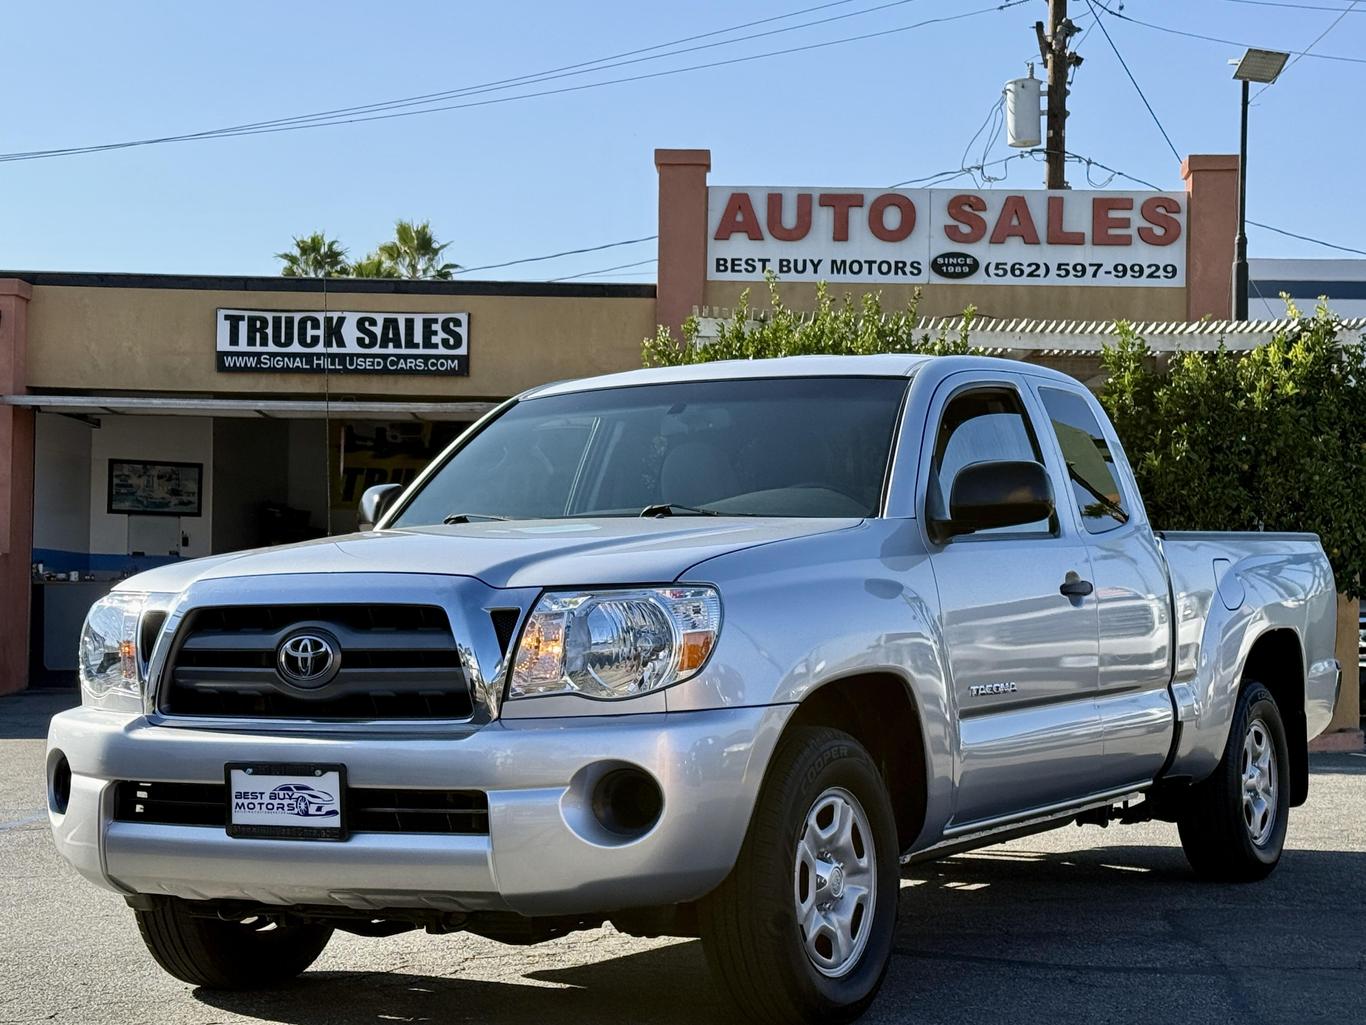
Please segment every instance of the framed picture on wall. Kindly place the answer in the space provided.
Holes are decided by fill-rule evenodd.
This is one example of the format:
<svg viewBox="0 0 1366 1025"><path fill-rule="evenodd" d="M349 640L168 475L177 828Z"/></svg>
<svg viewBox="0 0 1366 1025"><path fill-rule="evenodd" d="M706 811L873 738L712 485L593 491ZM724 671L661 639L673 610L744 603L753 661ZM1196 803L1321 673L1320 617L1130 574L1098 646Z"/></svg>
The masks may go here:
<svg viewBox="0 0 1366 1025"><path fill-rule="evenodd" d="M197 517L202 515L203 463L148 461L125 459L109 459L108 464L108 514L158 515Z"/></svg>

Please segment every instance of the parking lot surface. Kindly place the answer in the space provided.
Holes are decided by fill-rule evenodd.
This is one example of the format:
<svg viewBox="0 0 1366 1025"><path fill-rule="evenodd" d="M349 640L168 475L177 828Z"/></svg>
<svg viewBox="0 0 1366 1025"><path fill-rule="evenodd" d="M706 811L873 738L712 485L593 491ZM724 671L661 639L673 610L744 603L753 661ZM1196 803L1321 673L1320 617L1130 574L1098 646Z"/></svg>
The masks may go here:
<svg viewBox="0 0 1366 1025"><path fill-rule="evenodd" d="M1235 1023L1242 1025L1366 1021L1366 757L1344 754L1313 756L1310 803L1292 812L1286 855L1270 880L1247 886L1200 885L1190 876L1172 825L1069 827L906 871L903 879L896 953L880 997L864 1022ZM42 762L47 718L73 698L32 692L0 702L0 1023L207 1025L226 1022L325 1023L464 1022L526 1023L720 1023L734 1020L710 979L699 942L692 940L639 940L605 928L522 949L470 936L411 933L381 940L338 934L313 969L291 988L268 993L228 994L196 990L165 975L153 964L121 899L83 882L55 854L43 808Z"/></svg>

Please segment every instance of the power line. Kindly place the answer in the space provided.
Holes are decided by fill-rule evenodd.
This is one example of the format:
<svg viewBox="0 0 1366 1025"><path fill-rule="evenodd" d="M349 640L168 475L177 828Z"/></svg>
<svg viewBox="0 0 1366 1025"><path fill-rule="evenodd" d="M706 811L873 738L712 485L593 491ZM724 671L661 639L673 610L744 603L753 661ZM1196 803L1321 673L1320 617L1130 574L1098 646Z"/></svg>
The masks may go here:
<svg viewBox="0 0 1366 1025"><path fill-rule="evenodd" d="M1302 52L1294 56L1281 74L1287 72L1322 40L1345 18L1346 14L1351 13L1356 7L1358 0L1352 0L1351 6L1342 10L1338 15ZM1267 83L1262 85L1252 97L1254 99L1261 95L1273 83Z"/></svg>
<svg viewBox="0 0 1366 1025"><path fill-rule="evenodd" d="M589 73L575 69L602 70L619 65L606 63L661 49L667 49L691 42L850 3L855 0L835 0L790 12L607 56L513 77L442 91L276 119L229 126L181 135L159 137L108 146L144 145L213 137L254 129L333 118L337 116L433 102L462 95L474 94L564 77L566 72ZM30 157L92 151L102 147L94 146L3 154L4 157L23 156ZM656 59L671 55L667 53L648 59Z"/></svg>
<svg viewBox="0 0 1366 1025"><path fill-rule="evenodd" d="M1038 155L1046 153L1041 147L1022 151L979 164L953 169L948 169L928 175L897 182L886 187L890 189L901 188L907 186L916 186L922 188L931 188L968 175L986 170L984 168L1005 164L1012 160L1030 157L1037 159Z"/></svg>
<svg viewBox="0 0 1366 1025"><path fill-rule="evenodd" d="M565 281L607 273L657 263L657 257L630 263L621 264L596 270L582 272L550 279L553 282Z"/></svg>
<svg viewBox="0 0 1366 1025"><path fill-rule="evenodd" d="M1112 16L1127 22L1165 33L1243 48L1258 48L1258 44L1243 42L1175 28L1139 19L1111 8L1096 0L1096 6ZM1292 55L1299 55L1319 59L1361 64L1366 64L1366 58L1331 54L1313 53L1302 51L1290 51Z"/></svg>
<svg viewBox="0 0 1366 1025"><path fill-rule="evenodd" d="M1177 162L1180 163L1181 157L1179 153L1166 130L1109 33L1107 27L1097 13L1091 0L1085 0L1095 18L1096 22L1150 115L1158 128Z"/></svg>
<svg viewBox="0 0 1366 1025"><path fill-rule="evenodd" d="M973 175L976 183L976 172L983 169L981 165L999 137L1004 121L1002 114L1005 98L1003 93L991 106L985 118L965 147L960 160L960 168ZM971 149L985 131L987 136L979 163L969 168L968 161ZM993 125L992 129L988 132L988 125Z"/></svg>
<svg viewBox="0 0 1366 1025"><path fill-rule="evenodd" d="M1137 177L1115 168L1109 166L1095 159L1069 151L1066 155L1069 160L1089 166L1094 166L1108 172L1113 176L1120 177L1155 191L1165 191L1159 186L1147 180Z"/></svg>
<svg viewBox="0 0 1366 1025"><path fill-rule="evenodd" d="M642 283L649 283L654 282L657 276L655 270L635 270L623 272L601 271L579 276L577 280L584 281L610 277L615 280L622 281L629 279L646 279Z"/></svg>
<svg viewBox="0 0 1366 1025"><path fill-rule="evenodd" d="M455 274L466 274L478 271L502 268L527 263L540 262L567 256L583 254L656 240L658 235L649 235L641 237L594 246L568 250L544 255L458 269Z"/></svg>
<svg viewBox="0 0 1366 1025"><path fill-rule="evenodd" d="M1090 33L1099 22L1099 18L1093 10L1090 15L1091 22L1082 33L1077 41L1074 51L1079 51ZM1069 87L1075 79L1077 71L1080 66L1080 61L1072 66L1069 75L1067 83ZM1085 14L1080 17L1086 17Z"/></svg>
<svg viewBox="0 0 1366 1025"><path fill-rule="evenodd" d="M1345 246L1339 244L1328 242L1318 238L1297 233L1252 220L1249 220L1245 223L1282 235L1313 243L1322 246L1340 251L1366 256L1366 250Z"/></svg>
<svg viewBox="0 0 1366 1025"><path fill-rule="evenodd" d="M926 19L910 24L836 39L656 72L625 77L468 103L439 106L367 117L346 118L269 128L260 131L224 132L214 137L262 134L307 128L358 123L482 106L586 90L603 86L655 79L688 72L727 66L893 35L936 24L945 23L1008 9L1026 3L1030 0L1004 0L996 5L950 15ZM116 144L93 149L121 148ZM178 137L152 141L179 141ZM48 155L61 155L67 151L57 151ZM0 153L0 161L8 156ZM675 51L672 55L688 51Z"/></svg>
<svg viewBox="0 0 1366 1025"><path fill-rule="evenodd" d="M1092 166L1109 173L1111 177L1104 184L1116 177L1124 179L1154 191L1168 191L1153 182L1131 174L1090 157L1067 150L1064 159L1086 166L1088 174ZM1247 224L1283 235L1332 249L1366 256L1366 250L1346 246L1308 235L1298 233L1249 219ZM975 168L965 168L957 170L949 170L892 184L887 188L896 188L912 185L928 188L967 174ZM987 166L1006 163L1013 159L1031 157L1036 159L1047 151L1035 147L988 162Z"/></svg>
<svg viewBox="0 0 1366 1025"><path fill-rule="evenodd" d="M0 154L0 161L30 160L210 138L236 137L359 123L476 107L580 91L610 85L634 82L743 63L902 33L934 24L951 22L1018 6L1028 0L1005 0L992 6L927 19L914 23L841 38L660 71L469 102L425 107L413 110L390 110L386 113L370 113L359 116L304 115L297 118L224 129L105 144L40 151L25 151ZM657 56L673 56L712 46L755 39L781 31L807 27L838 19L831 18L733 40L661 54ZM896 0L877 7L838 17L849 17L915 1ZM565 75L544 75L539 78L524 75L521 84L535 84ZM492 87L476 86L455 93L474 94L496 90ZM374 104L364 108L342 108L343 111L385 108L383 104ZM638 61L623 61L618 64L592 68L596 71ZM385 101L392 106L400 106L409 101Z"/></svg>
<svg viewBox="0 0 1366 1025"><path fill-rule="evenodd" d="M1359 249L1331 242L1312 236L1294 232L1261 222L1248 219L1247 224L1282 235L1336 250L1366 256L1366 249ZM1067 157L1089 165L1093 165L1120 177L1156 191L1162 191L1159 187L1151 182L1107 165L1095 159L1068 152Z"/></svg>
<svg viewBox="0 0 1366 1025"><path fill-rule="evenodd" d="M1350 13L1366 13L1366 10L1356 9L1352 6L1345 8L1339 6L1290 2L1286 0L1223 0L1226 2L1265 7L1282 8L1301 10L1324 11Z"/></svg>

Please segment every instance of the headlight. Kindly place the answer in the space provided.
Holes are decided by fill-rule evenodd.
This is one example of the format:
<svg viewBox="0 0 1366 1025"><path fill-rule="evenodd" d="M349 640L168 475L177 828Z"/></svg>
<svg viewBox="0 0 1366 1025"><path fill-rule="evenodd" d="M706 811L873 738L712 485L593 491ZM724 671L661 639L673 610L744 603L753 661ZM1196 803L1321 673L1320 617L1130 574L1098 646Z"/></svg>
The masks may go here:
<svg viewBox="0 0 1366 1025"><path fill-rule="evenodd" d="M549 592L542 597L529 617L514 659L510 697L557 693L577 693L599 698L627 698L668 686L699 671L714 647L720 625L720 599L714 588L693 586L607 591Z"/></svg>
<svg viewBox="0 0 1366 1025"><path fill-rule="evenodd" d="M140 672L138 646L139 622L149 596L143 593L115 591L95 603L86 617L79 643L79 673L83 704L141 712L143 690Z"/></svg>

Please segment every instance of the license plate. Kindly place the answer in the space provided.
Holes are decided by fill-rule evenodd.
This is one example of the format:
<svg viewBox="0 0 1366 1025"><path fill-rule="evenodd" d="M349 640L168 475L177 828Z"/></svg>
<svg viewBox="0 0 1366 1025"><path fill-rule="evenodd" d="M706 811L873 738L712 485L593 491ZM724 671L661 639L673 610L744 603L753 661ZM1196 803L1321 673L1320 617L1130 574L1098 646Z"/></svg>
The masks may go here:
<svg viewBox="0 0 1366 1025"><path fill-rule="evenodd" d="M228 799L227 834L232 837L338 841L346 838L344 798L345 784L345 767L337 764L308 764L228 763L225 768Z"/></svg>

